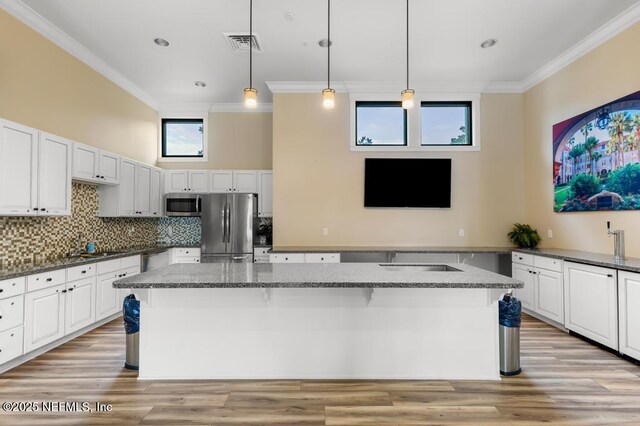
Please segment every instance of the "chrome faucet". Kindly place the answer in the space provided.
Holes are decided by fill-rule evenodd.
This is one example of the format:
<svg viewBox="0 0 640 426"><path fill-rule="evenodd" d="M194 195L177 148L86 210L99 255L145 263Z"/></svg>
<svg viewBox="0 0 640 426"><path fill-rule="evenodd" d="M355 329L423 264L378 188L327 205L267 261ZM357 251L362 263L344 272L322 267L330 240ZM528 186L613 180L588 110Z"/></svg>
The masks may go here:
<svg viewBox="0 0 640 426"><path fill-rule="evenodd" d="M624 234L624 230L611 230L610 222L607 220L607 233L609 237L612 235L614 236L614 262L619 262L625 259L625 249Z"/></svg>

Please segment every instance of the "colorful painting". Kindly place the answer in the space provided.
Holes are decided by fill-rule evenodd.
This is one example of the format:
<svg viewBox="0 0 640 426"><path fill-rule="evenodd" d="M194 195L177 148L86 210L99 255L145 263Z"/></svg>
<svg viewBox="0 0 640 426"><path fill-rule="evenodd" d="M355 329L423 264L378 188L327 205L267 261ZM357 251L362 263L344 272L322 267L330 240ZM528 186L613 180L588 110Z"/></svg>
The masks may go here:
<svg viewBox="0 0 640 426"><path fill-rule="evenodd" d="M640 210L640 91L634 93L557 124L553 126L553 170L554 194L554 211L561 212L615 210Z"/></svg>

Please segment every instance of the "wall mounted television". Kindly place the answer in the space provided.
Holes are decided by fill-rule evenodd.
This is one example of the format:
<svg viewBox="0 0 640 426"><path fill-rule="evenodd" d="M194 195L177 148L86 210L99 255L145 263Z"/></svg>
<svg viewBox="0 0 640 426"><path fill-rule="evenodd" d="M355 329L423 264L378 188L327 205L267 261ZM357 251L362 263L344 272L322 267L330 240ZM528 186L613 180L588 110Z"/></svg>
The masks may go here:
<svg viewBox="0 0 640 426"><path fill-rule="evenodd" d="M451 208L451 159L418 159L396 158L366 158L365 165L364 206L374 208Z"/></svg>

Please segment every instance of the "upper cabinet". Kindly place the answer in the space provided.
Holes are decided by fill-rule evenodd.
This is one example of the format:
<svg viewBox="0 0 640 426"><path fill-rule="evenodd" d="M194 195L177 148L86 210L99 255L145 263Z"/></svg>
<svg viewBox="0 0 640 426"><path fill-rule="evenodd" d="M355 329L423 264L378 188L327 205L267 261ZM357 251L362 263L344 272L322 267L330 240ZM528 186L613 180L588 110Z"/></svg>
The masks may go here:
<svg viewBox="0 0 640 426"><path fill-rule="evenodd" d="M120 185L110 186L98 186L99 204L98 217L161 217L162 197L161 191L162 173L161 169L131 160L122 158L120 162Z"/></svg>
<svg viewBox="0 0 640 426"><path fill-rule="evenodd" d="M191 192L208 192L209 190L208 171L185 171L183 170L179 171L173 170L166 172L166 193Z"/></svg>
<svg viewBox="0 0 640 426"><path fill-rule="evenodd" d="M231 192L233 185L233 171L229 170L216 170L211 172L210 173L210 191L216 193L227 192Z"/></svg>
<svg viewBox="0 0 640 426"><path fill-rule="evenodd" d="M78 143L74 143L73 158L73 179L88 182L102 184L119 184L119 171L120 157L112 153L82 144Z"/></svg>
<svg viewBox="0 0 640 426"><path fill-rule="evenodd" d="M250 193L257 193L257 172L253 170L237 170L233 171L229 170L215 170L210 172L210 192L217 193L227 192Z"/></svg>
<svg viewBox="0 0 640 426"><path fill-rule="evenodd" d="M73 142L38 130L0 119L0 215L11 216L58 216L71 214L71 171Z"/></svg>
<svg viewBox="0 0 640 426"><path fill-rule="evenodd" d="M272 217L273 213L272 204L273 190L273 185L272 181L273 173L271 170L262 170L258 172L258 195L259 217Z"/></svg>

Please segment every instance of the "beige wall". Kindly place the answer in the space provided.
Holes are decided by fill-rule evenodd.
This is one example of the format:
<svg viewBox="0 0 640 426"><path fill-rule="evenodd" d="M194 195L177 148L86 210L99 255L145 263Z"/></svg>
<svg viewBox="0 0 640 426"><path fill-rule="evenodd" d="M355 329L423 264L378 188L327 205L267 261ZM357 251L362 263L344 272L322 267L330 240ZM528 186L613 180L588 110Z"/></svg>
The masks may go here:
<svg viewBox="0 0 640 426"><path fill-rule="evenodd" d="M239 112L237 113L209 113L208 118L208 162L199 162L159 163L160 167L168 169L272 169L272 142L273 138L272 123L272 113L262 112Z"/></svg>
<svg viewBox="0 0 640 426"><path fill-rule="evenodd" d="M63 50L0 9L0 117L68 138L76 141L106 149L115 153L148 163L155 164L157 156L157 112Z"/></svg>
<svg viewBox="0 0 640 426"><path fill-rule="evenodd" d="M323 111L317 94L275 94L274 99L273 126L274 209L274 245L396 245L503 246L508 243L506 235L512 222L523 219L522 94L484 94L481 100L482 151L478 152L401 154L349 152L349 104L347 95L337 95L335 111ZM402 209L367 209L363 207L364 157L413 157L449 157L453 158L452 187L452 208L440 210ZM458 228L466 229L466 237L458 237ZM321 236L323 227L329 228L329 236Z"/></svg>
<svg viewBox="0 0 640 426"><path fill-rule="evenodd" d="M566 248L606 253L611 253L613 244L606 234L606 221L610 220L615 228L626 230L627 255L640 257L640 212L605 212L553 213L552 156L552 128L554 124L640 89L640 55L636 54L640 37L640 23L632 27L589 53L528 91L524 95L525 137L525 200L526 220L538 229L543 237L542 247ZM546 238L548 228L553 230L553 239Z"/></svg>

